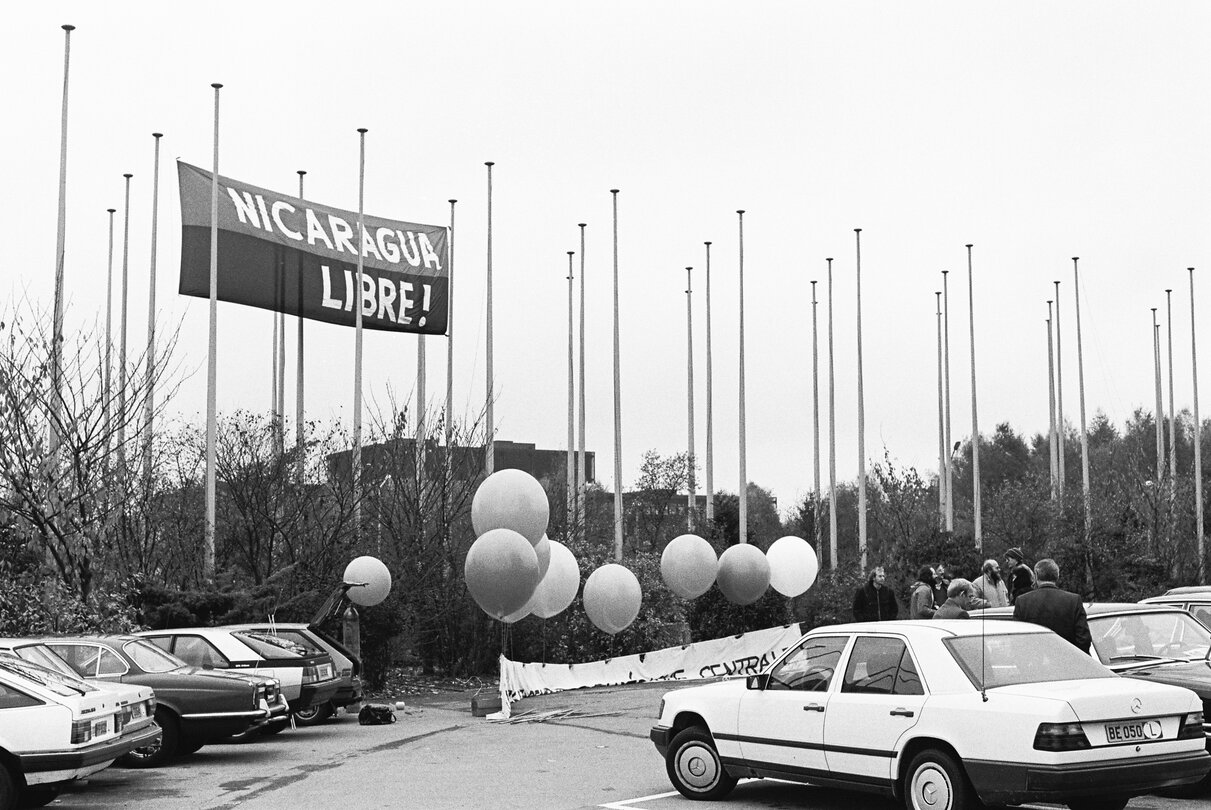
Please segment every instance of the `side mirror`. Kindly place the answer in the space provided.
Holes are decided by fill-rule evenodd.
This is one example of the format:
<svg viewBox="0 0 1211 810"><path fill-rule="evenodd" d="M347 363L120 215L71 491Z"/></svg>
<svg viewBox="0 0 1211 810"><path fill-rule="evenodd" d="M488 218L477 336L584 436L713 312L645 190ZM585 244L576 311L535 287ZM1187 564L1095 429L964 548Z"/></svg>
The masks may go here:
<svg viewBox="0 0 1211 810"><path fill-rule="evenodd" d="M761 674L748 676L746 680L746 688L750 690L765 690L768 684L769 678L769 673L763 673Z"/></svg>

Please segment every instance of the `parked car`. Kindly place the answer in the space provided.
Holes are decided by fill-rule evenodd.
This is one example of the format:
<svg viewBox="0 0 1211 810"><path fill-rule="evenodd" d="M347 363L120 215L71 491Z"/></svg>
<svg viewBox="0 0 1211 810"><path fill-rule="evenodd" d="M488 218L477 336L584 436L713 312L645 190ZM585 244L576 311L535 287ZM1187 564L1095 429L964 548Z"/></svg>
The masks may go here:
<svg viewBox="0 0 1211 810"><path fill-rule="evenodd" d="M651 735L675 788L690 799L717 799L729 793L740 777L773 777L854 789L902 798L909 809L961 810L978 800L995 805L1041 801L1066 803L1074 810L1121 810L1132 795L1200 780L1211 770L1211 756L1204 747L1202 704L1191 690L1119 677L1047 629L1023 623L948 620L857 623L816 628L761 674L666 693Z"/></svg>
<svg viewBox="0 0 1211 810"><path fill-rule="evenodd" d="M96 688L111 692L124 713L123 719L124 729L126 733L154 723L155 698L153 688L144 685L81 679ZM0 651L11 653L24 660L47 668L74 679L81 678L67 662L44 643L35 639L0 638Z"/></svg>
<svg viewBox="0 0 1211 810"><path fill-rule="evenodd" d="M1163 595L1140 600L1142 604L1155 604L1168 605L1184 609L1209 628L1211 628L1211 586L1185 586L1168 590Z"/></svg>
<svg viewBox="0 0 1211 810"><path fill-rule="evenodd" d="M86 777L103 769L133 749L159 739L161 732L154 724L124 734L122 709L110 693L6 654L0 657L0 810L42 806L55 799L63 783Z"/></svg>
<svg viewBox="0 0 1211 810"><path fill-rule="evenodd" d="M163 650L195 666L268 675L278 680L292 713L330 702L341 685L331 657L325 653L317 653L268 633L212 627L208 628L181 628L145 631L138 634Z"/></svg>
<svg viewBox="0 0 1211 810"><path fill-rule="evenodd" d="M1206 748L1211 752L1211 669L1207 660L1211 644L1211 631L1184 609L1158 604L1116 603L1088 603L1085 607L1093 643L1090 653L1111 670L1126 677L1179 686L1193 690L1203 702ZM1211 791L1211 774L1200 782L1169 792L1189 796ZM1000 608L982 611L991 618L1012 618L1012 608Z"/></svg>
<svg viewBox="0 0 1211 810"><path fill-rule="evenodd" d="M324 632L314 621L310 624L300 623L255 623L228 625L225 629L267 634L292 642L307 650L309 654L326 654L332 659L339 683L336 691L327 702L319 702L293 712L296 722L303 725L313 725L323 722L341 708L358 704L362 699L361 661L355 654L329 634Z"/></svg>
<svg viewBox="0 0 1211 810"><path fill-rule="evenodd" d="M173 756L193 753L206 744L273 722L285 722L288 710L277 683L270 678L194 668L143 639L133 636L104 636L72 638L47 638L45 643L83 677L115 682L140 684L154 688L156 696L155 720L164 732L159 744L134 750L122 761L136 767L156 767Z"/></svg>

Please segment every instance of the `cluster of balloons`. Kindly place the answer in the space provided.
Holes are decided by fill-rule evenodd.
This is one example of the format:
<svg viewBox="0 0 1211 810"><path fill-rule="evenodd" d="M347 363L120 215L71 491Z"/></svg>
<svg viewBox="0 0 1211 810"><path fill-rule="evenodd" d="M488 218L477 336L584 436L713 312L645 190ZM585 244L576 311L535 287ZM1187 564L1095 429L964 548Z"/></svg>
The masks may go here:
<svg viewBox="0 0 1211 810"><path fill-rule="evenodd" d="M549 518L549 505L545 491L535 478L522 470L507 469L492 473L477 489L472 502L472 522L477 538L469 550L465 561L464 572L468 589L478 605L488 614L507 623L513 623L531 614L544 618L553 617L568 607L574 599L581 583L579 566L572 552L559 542L545 536Z"/></svg>
<svg viewBox="0 0 1211 810"><path fill-rule="evenodd" d="M729 547L717 559L713 547L703 538L690 533L674 538L666 547L661 558L661 574L666 585L679 597L690 599L703 595L715 583L729 601L739 605L748 605L759 600L771 586L785 597L794 597L806 592L815 581L819 567L816 552L804 539L788 535L775 541L765 553L752 544L740 544Z"/></svg>

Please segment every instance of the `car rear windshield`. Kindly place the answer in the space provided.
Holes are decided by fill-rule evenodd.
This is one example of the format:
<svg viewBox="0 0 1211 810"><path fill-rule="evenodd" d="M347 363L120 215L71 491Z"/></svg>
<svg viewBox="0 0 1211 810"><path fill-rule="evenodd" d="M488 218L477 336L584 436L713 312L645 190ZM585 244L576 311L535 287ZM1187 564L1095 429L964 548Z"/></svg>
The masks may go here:
<svg viewBox="0 0 1211 810"><path fill-rule="evenodd" d="M265 633L259 633L251 632L235 632L231 634L263 658L292 659L298 659L306 656L306 650L298 645L284 639Z"/></svg>
<svg viewBox="0 0 1211 810"><path fill-rule="evenodd" d="M33 644L16 648L12 651L19 657L30 662L58 672L73 679L79 679L79 676L64 659L48 647L41 644Z"/></svg>
<svg viewBox="0 0 1211 810"><path fill-rule="evenodd" d="M96 687L89 685L77 676L69 677L50 669L24 660L10 653L0 654L0 668L39 684L50 691L60 696L79 695L97 691Z"/></svg>
<svg viewBox="0 0 1211 810"><path fill-rule="evenodd" d="M1118 676L1067 641L1052 633L1015 633L954 637L946 639L944 643L972 683L977 688L991 688L1020 684Z"/></svg>
<svg viewBox="0 0 1211 810"><path fill-rule="evenodd" d="M168 653L143 638L127 642L123 648L127 655L143 670L150 673L166 672L188 666L186 662Z"/></svg>

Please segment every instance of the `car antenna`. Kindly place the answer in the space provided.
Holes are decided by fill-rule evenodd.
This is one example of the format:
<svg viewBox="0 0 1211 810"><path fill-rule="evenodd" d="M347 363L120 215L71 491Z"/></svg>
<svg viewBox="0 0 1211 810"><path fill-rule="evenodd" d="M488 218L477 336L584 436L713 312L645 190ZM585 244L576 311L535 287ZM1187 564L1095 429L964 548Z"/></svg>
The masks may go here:
<svg viewBox="0 0 1211 810"><path fill-rule="evenodd" d="M985 661L986 649L985 628L986 614L987 606L980 611L981 633L981 692L982 702L987 703L988 699L986 688L986 672Z"/></svg>

